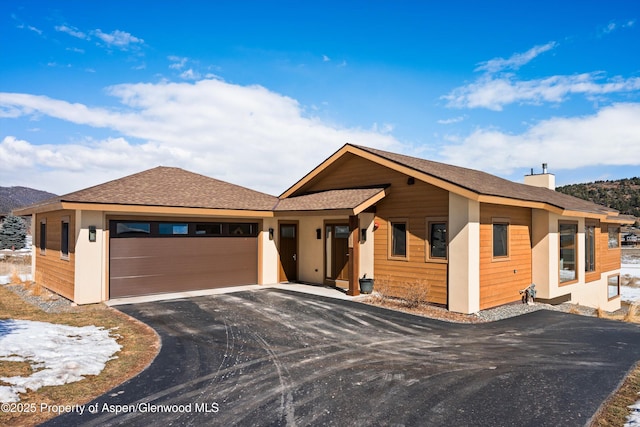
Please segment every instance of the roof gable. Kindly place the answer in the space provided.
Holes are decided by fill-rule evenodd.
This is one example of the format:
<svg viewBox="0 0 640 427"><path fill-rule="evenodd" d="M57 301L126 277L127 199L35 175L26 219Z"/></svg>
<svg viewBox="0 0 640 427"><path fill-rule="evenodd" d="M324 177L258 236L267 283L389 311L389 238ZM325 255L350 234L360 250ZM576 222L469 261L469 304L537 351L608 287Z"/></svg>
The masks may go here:
<svg viewBox="0 0 640 427"><path fill-rule="evenodd" d="M601 216L616 215L618 211L548 189L510 181L485 172L409 156L357 145L346 144L307 175L282 194L281 198L304 194L305 189L327 169L348 153L366 158L370 160L452 192L473 199L482 201L501 202L506 204L527 203L541 207L554 208L560 211L571 211L595 214Z"/></svg>

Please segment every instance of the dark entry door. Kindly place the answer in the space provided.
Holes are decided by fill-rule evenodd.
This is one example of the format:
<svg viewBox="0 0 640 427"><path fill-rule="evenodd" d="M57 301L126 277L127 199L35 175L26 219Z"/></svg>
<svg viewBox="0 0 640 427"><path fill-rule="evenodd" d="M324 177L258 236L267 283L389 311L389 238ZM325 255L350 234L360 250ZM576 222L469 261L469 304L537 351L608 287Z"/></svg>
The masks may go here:
<svg viewBox="0 0 640 427"><path fill-rule="evenodd" d="M280 249L280 263L281 265L279 277L279 281L294 281L298 279L297 273L298 271L297 256L298 245L297 236L297 224L288 224L284 223L279 225Z"/></svg>
<svg viewBox="0 0 640 427"><path fill-rule="evenodd" d="M331 224L326 226L326 244L328 249L327 254L327 278L331 280L344 281L349 281L348 271L349 237L350 233L348 224Z"/></svg>

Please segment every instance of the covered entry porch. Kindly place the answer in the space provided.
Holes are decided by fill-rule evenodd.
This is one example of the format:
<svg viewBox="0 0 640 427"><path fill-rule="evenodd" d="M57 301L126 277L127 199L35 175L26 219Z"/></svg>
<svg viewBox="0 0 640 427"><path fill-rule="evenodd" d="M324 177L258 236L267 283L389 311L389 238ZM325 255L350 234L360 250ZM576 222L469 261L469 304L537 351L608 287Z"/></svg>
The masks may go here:
<svg viewBox="0 0 640 427"><path fill-rule="evenodd" d="M374 232L375 204L385 196L385 188L363 189L335 190L291 198L282 200L276 209L276 215L270 228L273 232L278 255L278 282L291 282L295 281L333 286L345 289L348 295L359 295L359 277L374 277ZM320 209L312 209L313 205Z"/></svg>

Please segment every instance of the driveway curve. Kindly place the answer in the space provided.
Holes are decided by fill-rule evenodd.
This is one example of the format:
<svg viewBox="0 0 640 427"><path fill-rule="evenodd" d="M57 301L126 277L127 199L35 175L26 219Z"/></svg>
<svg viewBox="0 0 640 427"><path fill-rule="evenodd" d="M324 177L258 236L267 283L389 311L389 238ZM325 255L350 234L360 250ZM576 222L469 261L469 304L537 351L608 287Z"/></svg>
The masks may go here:
<svg viewBox="0 0 640 427"><path fill-rule="evenodd" d="M118 309L152 326L162 338L162 349L152 364L141 374L84 406L94 412L69 413L53 419L45 425L123 425L134 426L163 425L266 426L351 425L438 426L581 426L586 424L640 358L640 326L545 310L493 323L481 324L455 324L419 317L358 303L280 290L263 290L123 306Z"/></svg>

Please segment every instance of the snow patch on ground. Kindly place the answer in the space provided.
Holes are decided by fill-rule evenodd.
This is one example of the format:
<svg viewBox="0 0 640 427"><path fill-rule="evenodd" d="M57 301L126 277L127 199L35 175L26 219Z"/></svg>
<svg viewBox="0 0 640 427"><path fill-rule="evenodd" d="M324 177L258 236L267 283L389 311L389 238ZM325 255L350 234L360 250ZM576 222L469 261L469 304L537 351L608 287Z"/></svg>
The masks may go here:
<svg viewBox="0 0 640 427"><path fill-rule="evenodd" d="M636 301L640 302L640 288L625 286L621 286L621 297L623 301L632 302ZM640 263L631 263L627 264L622 264L620 272L621 277L627 276L634 277L640 279Z"/></svg>
<svg viewBox="0 0 640 427"><path fill-rule="evenodd" d="M44 386L55 386L82 380L85 375L98 375L104 368L107 361L115 358L114 354L122 348L110 334L110 330L94 326L78 327L34 321L9 319L0 321L0 361L26 362L31 365L33 372L30 376L0 377L0 382L10 385L0 385L0 403L20 402L19 394L31 390L36 390Z"/></svg>
<svg viewBox="0 0 640 427"><path fill-rule="evenodd" d="M4 285L12 283L11 282L11 276L7 275L3 275L5 276L0 276L0 285ZM33 279L31 274L19 274L20 279L23 283L27 282L31 282Z"/></svg>

